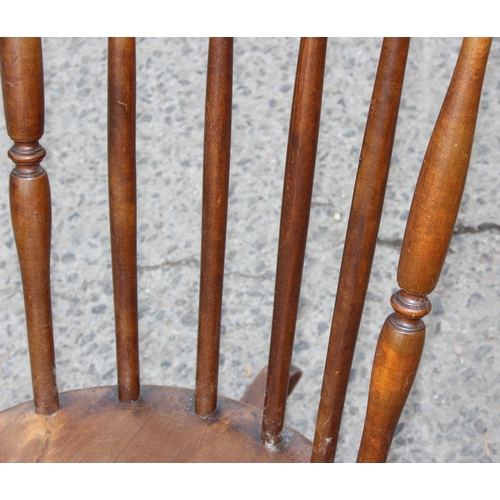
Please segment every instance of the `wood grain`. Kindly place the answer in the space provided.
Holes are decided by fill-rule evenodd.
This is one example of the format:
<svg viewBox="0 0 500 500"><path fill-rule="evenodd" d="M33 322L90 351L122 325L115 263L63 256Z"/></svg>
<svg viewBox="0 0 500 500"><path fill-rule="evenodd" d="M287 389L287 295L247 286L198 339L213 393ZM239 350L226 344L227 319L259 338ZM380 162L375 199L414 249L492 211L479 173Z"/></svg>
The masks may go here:
<svg viewBox="0 0 500 500"><path fill-rule="evenodd" d="M300 45L291 115L282 202L274 303L268 373L262 430L262 437L265 442L276 445L281 439L281 433L284 423L285 410L299 299L309 219L320 119L327 40L326 38L302 38Z"/></svg>
<svg viewBox="0 0 500 500"><path fill-rule="evenodd" d="M226 233L229 180L232 104L233 38L211 38L209 44L206 99L203 180L202 225L202 237L197 359L196 380L196 412L205 417L215 411L217 400L220 337Z"/></svg>
<svg viewBox="0 0 500 500"><path fill-rule="evenodd" d="M330 462L334 459L352 362L370 276L382 211L394 140L409 46L409 38L385 38L383 42L361 152L346 236L332 322L315 433L312 462Z"/></svg>
<svg viewBox="0 0 500 500"><path fill-rule="evenodd" d="M40 38L5 38L1 40L2 86L8 132L14 143L8 155L15 165L10 177L10 198L13 228L22 275L34 400L0 412L0 461L23 462L306 462L328 462L334 458L348 380L369 279L395 133L409 43L408 38L386 38L383 42L360 158L335 305L314 445L284 423L287 397L300 375L291 363L309 219L320 118L327 38L301 38L290 124L283 193L269 367L260 372L239 403L217 394L230 160L233 62L233 38L211 38L209 42L205 127L200 288L196 390L140 385L138 341L136 151L136 82L135 39L109 38L108 113L109 197L118 372L118 387L90 388L58 394L56 382L50 282L51 198L47 173L40 165L46 152L39 142L44 132L44 97L42 51ZM424 316L432 310L427 295L435 290L454 228L467 173L485 69L492 39L466 37L422 166L404 236L398 271L399 290L390 298L394 313L384 322L375 354L364 430L357 461L377 462L386 461L394 432L416 375L425 339Z"/></svg>
<svg viewBox="0 0 500 500"><path fill-rule="evenodd" d="M283 444L272 447L266 446L260 439L262 411L246 404L225 398L219 398L216 411L205 419L194 413L194 394L193 390L169 387L143 386L139 400L133 406L118 403L116 387L90 388L61 394L61 408L55 416L50 418L34 413L32 403L25 403L0 413L0 462L117 462L121 463L144 462L227 462L231 463L252 462L305 462L309 460L312 443L289 427L285 426Z"/></svg>
<svg viewBox="0 0 500 500"><path fill-rule="evenodd" d="M431 311L431 305L426 295L434 290L441 271L452 235L465 183L473 141L482 85L492 38L464 38L453 76L424 158L411 207L403 242L398 270L398 282L401 288L390 300L395 313L388 317L382 329L377 346L372 370L367 413L357 462L386 462L395 429L411 388L419 364L425 337L425 327L422 318Z"/></svg>
<svg viewBox="0 0 500 500"><path fill-rule="evenodd" d="M2 88L8 134L14 142L8 156L16 165L10 176L10 199L11 215L22 278L35 409L39 414L50 415L58 410L58 395L55 371L55 360L52 319L50 279L51 203L50 188L47 172L39 165L46 153L39 141L44 131L44 94L41 38L3 38L1 42L1 56Z"/></svg>
<svg viewBox="0 0 500 500"><path fill-rule="evenodd" d="M131 404L139 398L140 392L138 329L137 256L136 146L136 81L135 38L109 38L108 43L108 178L112 263L117 359L118 393L119 400L125 404Z"/></svg>

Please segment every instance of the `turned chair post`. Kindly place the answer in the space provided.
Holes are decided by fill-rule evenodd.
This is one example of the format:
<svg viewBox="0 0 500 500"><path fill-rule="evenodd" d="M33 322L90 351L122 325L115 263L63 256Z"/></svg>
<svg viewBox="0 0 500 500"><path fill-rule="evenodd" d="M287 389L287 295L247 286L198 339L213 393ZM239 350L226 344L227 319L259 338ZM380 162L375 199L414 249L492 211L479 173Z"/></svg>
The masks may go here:
<svg viewBox="0 0 500 500"><path fill-rule="evenodd" d="M425 337L425 325L422 318L431 311L431 303L426 296L434 290L439 278L453 232L462 196L468 169L484 75L492 38L464 38L455 70L424 159L417 184L408 219L398 267L398 284L402 288L391 297L391 304L395 311L383 325L377 346L372 370L367 413L357 462L386 462L395 429L417 372Z"/></svg>
<svg viewBox="0 0 500 500"><path fill-rule="evenodd" d="M22 278L35 408L36 412L46 415L54 414L59 408L55 369L55 361L51 304L50 275L51 217L51 200L48 176L40 164L46 153L39 141L44 131L44 93L41 38L3 38L1 42L2 89L8 135L15 142L9 152L9 158L16 164L10 175L10 201L12 222Z"/></svg>

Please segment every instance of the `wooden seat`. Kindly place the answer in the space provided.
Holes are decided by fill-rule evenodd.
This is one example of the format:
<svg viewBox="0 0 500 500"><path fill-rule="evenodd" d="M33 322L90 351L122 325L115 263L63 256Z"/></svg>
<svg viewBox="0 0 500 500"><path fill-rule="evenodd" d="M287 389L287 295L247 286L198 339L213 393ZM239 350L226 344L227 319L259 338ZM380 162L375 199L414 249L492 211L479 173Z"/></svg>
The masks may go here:
<svg viewBox="0 0 500 500"><path fill-rule="evenodd" d="M264 395L259 376L241 402L218 395L223 287L230 166L233 81L233 39L210 38L207 78L203 175L202 235L196 378L195 390L139 383L139 302L137 287L136 84L135 39L110 38L108 56L108 176L118 381L116 386L87 388L58 394L51 306L50 266L51 200L47 173L40 165L46 153L39 143L44 131L44 90L40 39L2 39L2 85L8 134L15 143L8 155L15 164L10 183L11 214L23 281L34 400L0 412L0 461L140 462L238 462L242 461L329 462L335 457L344 402L374 254L390 163L410 39L386 38L383 43L366 125L343 254L314 439L313 443L285 423L286 400L292 385L291 367L317 151L327 44L326 38L301 39L291 116L282 200L271 339ZM358 456L360 462L385 461L420 361L426 329L421 319L432 310L427 296L436 287L455 226L468 168L482 86L491 38L464 39L455 71L424 160L407 223L398 270L399 289L390 300L394 311L384 323L375 355L366 420Z"/></svg>

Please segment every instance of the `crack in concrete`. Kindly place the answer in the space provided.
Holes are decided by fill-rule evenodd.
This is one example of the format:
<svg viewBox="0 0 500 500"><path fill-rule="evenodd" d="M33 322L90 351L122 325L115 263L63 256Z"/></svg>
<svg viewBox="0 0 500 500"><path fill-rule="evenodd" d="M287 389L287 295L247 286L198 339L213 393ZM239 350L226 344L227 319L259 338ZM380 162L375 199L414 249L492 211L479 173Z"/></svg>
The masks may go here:
<svg viewBox="0 0 500 500"><path fill-rule="evenodd" d="M138 270L143 271L149 271L156 270L167 267L174 267L192 264L200 265L199 260L193 257L182 259L175 261L164 261L163 263L155 265L137 265Z"/></svg>
<svg viewBox="0 0 500 500"><path fill-rule="evenodd" d="M489 231L493 231L500 232L500 225L493 223L483 223L476 227L470 226L465 226L462 224L457 224L454 231L453 235L468 234L472 233L472 234Z"/></svg>
<svg viewBox="0 0 500 500"><path fill-rule="evenodd" d="M143 271L150 271L160 269L166 267L175 267L185 265L194 264L198 266L200 265L199 260L193 257L189 258L183 259L176 261L166 261L160 264L155 265L143 266L138 265L138 270ZM261 275L255 275L243 273L236 271L226 271L225 274L226 276L230 275L237 276L245 278L256 279L273 280L275 276L269 276L265 274Z"/></svg>
<svg viewBox="0 0 500 500"><path fill-rule="evenodd" d="M229 275L237 276L245 278L256 279L274 280L275 276L269 276L265 274L260 275L256 275L248 274L237 271L231 271L224 274Z"/></svg>
<svg viewBox="0 0 500 500"><path fill-rule="evenodd" d="M466 226L462 224L457 224L454 230L453 236L465 234L474 234L491 231L500 233L500 224L493 223L487 222L489 223L483 223L477 226ZM138 265L137 267L139 271L152 271L167 267L174 267L192 264L199 266L201 262L193 256L185 259L181 259L176 261L164 261L163 263L155 265ZM380 245L395 248L400 248L402 244L402 238L392 239L387 239L377 238L377 244ZM271 279L270 277L263 275L252 275L233 271L225 273L256 279Z"/></svg>
<svg viewBox="0 0 500 500"><path fill-rule="evenodd" d="M453 235L454 236L465 234L474 234L491 231L500 233L500 225L495 223L491 223L483 223L477 226L466 226L462 224L457 224L454 230ZM396 248L400 248L402 244L402 238L394 239L385 239L377 238L377 244L390 247Z"/></svg>

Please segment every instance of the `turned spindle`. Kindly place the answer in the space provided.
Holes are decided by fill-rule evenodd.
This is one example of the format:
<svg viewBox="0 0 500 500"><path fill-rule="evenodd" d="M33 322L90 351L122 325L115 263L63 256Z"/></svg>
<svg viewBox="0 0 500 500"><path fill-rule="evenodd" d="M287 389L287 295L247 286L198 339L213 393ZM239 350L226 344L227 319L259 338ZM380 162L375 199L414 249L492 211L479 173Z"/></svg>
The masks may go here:
<svg viewBox="0 0 500 500"><path fill-rule="evenodd" d="M118 392L118 400L124 404L130 404L138 400L140 393L138 329L137 260L136 143L136 59L134 38L109 38L108 43L108 176L114 303L116 335Z"/></svg>
<svg viewBox="0 0 500 500"><path fill-rule="evenodd" d="M8 154L15 166L10 175L10 202L12 223L21 271L24 296L35 410L40 414L49 415L58 411L58 395L55 372L55 360L52 321L50 284L51 206L50 188L47 172L39 165L46 153L39 141L44 131L44 94L41 38L3 38L1 42L1 58L2 88L8 134L14 143Z"/></svg>
<svg viewBox="0 0 500 500"><path fill-rule="evenodd" d="M383 42L361 152L346 236L333 316L329 343L315 433L311 462L330 462L334 459L352 362L370 276L387 183L409 46L409 38L385 38Z"/></svg>
<svg viewBox="0 0 500 500"><path fill-rule="evenodd" d="M424 343L425 327L422 318L431 311L431 304L427 297L435 288L443 266L455 224L465 184L472 146L482 86L492 38L464 38L455 70L424 159L415 191L405 232L398 269L398 282L401 289L392 296L391 304L395 312L388 317L382 328L376 350L371 379L367 413L357 462L385 462L387 458L395 429L413 383L418 367Z"/></svg>
<svg viewBox="0 0 500 500"><path fill-rule="evenodd" d="M262 429L262 438L264 442L273 445L281 441L285 412L302 275L311 202L320 119L327 41L327 38L301 38L290 124L283 191L274 303L270 350Z"/></svg>
<svg viewBox="0 0 500 500"><path fill-rule="evenodd" d="M199 313L196 382L195 411L199 416L208 416L216 410L219 364L219 354L223 285L228 200L231 136L233 57L233 38L210 38L209 46L206 99L203 176L202 232Z"/></svg>

